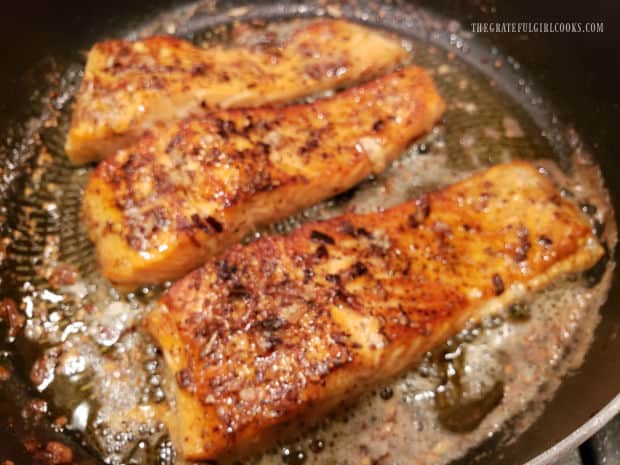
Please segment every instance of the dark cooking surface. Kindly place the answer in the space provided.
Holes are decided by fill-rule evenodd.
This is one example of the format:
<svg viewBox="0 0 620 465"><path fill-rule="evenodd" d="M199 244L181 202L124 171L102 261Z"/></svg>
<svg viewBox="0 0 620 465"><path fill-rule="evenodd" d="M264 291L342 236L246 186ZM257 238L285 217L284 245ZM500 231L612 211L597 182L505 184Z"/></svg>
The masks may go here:
<svg viewBox="0 0 620 465"><path fill-rule="evenodd" d="M520 62L532 70L537 81L550 90L563 119L574 122L579 132L595 148L594 152L603 166L613 196L617 199L620 186L613 181L620 178L620 167L617 162L618 132L615 127L620 115L617 87L620 56L618 49L619 19L614 2L608 2L607 6L577 2L567 5L560 2L540 2L528 1L509 5L497 5L497 16L482 14L474 2L430 2L448 16L460 18L466 25L469 21L466 11L474 11L478 20L494 20L503 15L510 20L518 19L530 7L541 7L565 20L576 14L581 19L605 19L607 32L603 34L577 35L552 34L524 40L509 33L487 38L511 50ZM21 71L40 57L43 50L61 54L94 37L113 34L109 28L126 23L125 15L144 10L136 3L111 1L94 3L86 6L78 2L66 1L52 3L40 2L19 2L9 7L20 11L0 33L4 43L20 45L7 48L8 56L3 58L4 73L0 78L0 91L3 95L0 124L27 100L28 88L35 86L41 77L35 73L22 80ZM604 324L599 330L595 346L579 375L569 379L561 389L552 406L536 424L507 454L506 463L518 462L524 451L539 451L555 442L590 416L617 392L620 381L617 358L605 355L619 353L612 334L618 330L620 317L617 310L620 295L617 276L616 287L604 312ZM603 463L591 461L587 446L581 450L584 465ZM155 2L167 7L175 2ZM35 24L34 31L27 26ZM4 18L12 16L7 12Z"/></svg>

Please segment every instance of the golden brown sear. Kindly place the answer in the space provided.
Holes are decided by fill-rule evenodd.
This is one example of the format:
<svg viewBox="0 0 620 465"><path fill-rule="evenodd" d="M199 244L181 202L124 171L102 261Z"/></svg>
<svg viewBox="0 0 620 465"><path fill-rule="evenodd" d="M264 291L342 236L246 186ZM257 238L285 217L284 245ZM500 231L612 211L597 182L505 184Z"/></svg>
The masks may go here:
<svg viewBox="0 0 620 465"><path fill-rule="evenodd" d="M82 84L77 96L71 125L65 149L72 162L78 164L111 156L119 149L128 146L157 121L170 121L196 113L204 113L205 109L251 107L282 102L367 79L391 70L409 56L398 40L379 32L343 20L319 19L291 24L287 37L246 46L228 47L219 44L205 50L183 40L166 36L158 36L136 41L112 40L97 43L89 53Z"/></svg>
<svg viewBox="0 0 620 465"><path fill-rule="evenodd" d="M147 327L160 344L175 382L176 415L169 425L178 452L188 460L211 459L251 451L259 444L265 444L297 418L309 422L344 400L403 371L433 347L464 327L468 321L478 321L568 272L576 272L593 266L604 252L577 206L561 197L550 179L526 162L514 162L489 169L459 183L383 212L363 215L348 214L328 221L307 224L287 236L265 237L247 246L236 246L173 285L147 319Z"/></svg>
<svg viewBox="0 0 620 465"><path fill-rule="evenodd" d="M180 277L239 240L257 226L285 217L296 211L348 189L373 173L381 173L388 162L399 156L413 139L429 130L442 114L444 105L429 75L418 67L408 67L358 87L354 87L331 98L287 107L216 111L203 118L191 118L148 132L134 145L100 164L91 176L83 198L84 218L105 276L117 285L130 286L159 282Z"/></svg>

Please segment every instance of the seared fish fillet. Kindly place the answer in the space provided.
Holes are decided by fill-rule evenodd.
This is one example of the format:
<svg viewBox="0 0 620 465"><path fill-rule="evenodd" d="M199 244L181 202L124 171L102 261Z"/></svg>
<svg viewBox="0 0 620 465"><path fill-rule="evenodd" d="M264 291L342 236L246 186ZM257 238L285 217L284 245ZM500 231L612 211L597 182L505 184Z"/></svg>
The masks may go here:
<svg viewBox="0 0 620 465"><path fill-rule="evenodd" d="M327 99L289 107L215 111L204 118L190 118L166 128L150 131L137 144L101 163L92 174L83 197L84 218L96 247L103 274L114 283L126 287L178 278L240 239L258 225L273 221L348 189L371 174L381 172L387 163L399 155L414 138L429 130L442 114L444 106L429 75L418 67L409 67Z"/></svg>
<svg viewBox="0 0 620 465"><path fill-rule="evenodd" d="M588 269L604 254L587 221L575 205L562 198L549 179L523 161L497 166L450 187L380 213L342 216L331 220L307 224L287 236L265 237L245 247L238 245L176 283L147 318L147 327L162 347L168 367L175 376L176 413L169 426L179 454L190 460L211 459L244 453L282 433L292 420L301 418L307 424L342 401L379 382L383 382L415 363L424 353L463 328L468 321L476 321L542 287L563 274Z"/></svg>
<svg viewBox="0 0 620 465"><path fill-rule="evenodd" d="M113 40L97 43L89 53L82 84L77 96L71 126L65 148L70 160L77 164L108 157L117 150L130 144L156 121L174 120L210 108L229 108L250 107L286 101L382 74L407 60L407 52L398 41L379 32L342 20L321 19L302 23L282 43L262 43L252 46L230 48L218 45L207 49L201 49L183 40L172 37L158 36L138 41Z"/></svg>

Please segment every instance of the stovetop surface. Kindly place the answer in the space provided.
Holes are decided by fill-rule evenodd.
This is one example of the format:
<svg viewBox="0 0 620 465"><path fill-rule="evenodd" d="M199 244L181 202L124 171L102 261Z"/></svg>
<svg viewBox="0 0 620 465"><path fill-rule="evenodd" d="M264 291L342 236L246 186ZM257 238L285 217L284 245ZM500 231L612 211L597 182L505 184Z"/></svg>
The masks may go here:
<svg viewBox="0 0 620 465"><path fill-rule="evenodd" d="M554 465L620 465L620 414L599 432L566 457Z"/></svg>

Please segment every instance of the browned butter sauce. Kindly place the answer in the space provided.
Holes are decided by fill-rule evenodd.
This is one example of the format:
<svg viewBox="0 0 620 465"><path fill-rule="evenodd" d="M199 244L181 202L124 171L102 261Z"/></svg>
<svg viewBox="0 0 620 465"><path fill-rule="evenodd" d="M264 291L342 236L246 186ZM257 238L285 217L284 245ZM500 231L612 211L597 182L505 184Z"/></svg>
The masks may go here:
<svg viewBox="0 0 620 465"><path fill-rule="evenodd" d="M597 310L605 299L613 263L605 269L568 277L474 327L465 329L397 380L388 381L350 407L341 410L292 443L280 444L258 457L249 458L245 463L261 464L400 465L447 463L501 430L508 422L514 436L532 423L565 374L580 365L599 319ZM166 377L162 355L140 328L140 320L163 289L144 288L122 296L99 277L90 246L79 226L80 193L89 169L70 169L53 140L41 150L31 182L23 194L40 216L25 211L21 236L29 234L39 258L35 265L24 266L15 271L23 296L19 305L28 318L24 335L42 346L31 376L58 416L67 416L67 429L81 433L87 444L111 464L177 463L163 421L173 400L166 396ZM431 69L448 106L443 123L415 145L383 174L342 195L249 237L248 242L263 234L285 233L305 221L333 216L345 210L363 212L380 210L463 178L475 170L517 158L534 160L564 187L563 193L581 203L612 251L616 242L615 222L597 167L583 151L574 133L565 134L574 154L564 160L569 169L562 173L552 161L558 156L526 113L496 88L494 83L455 58L451 52L416 41L408 42L414 62ZM235 27L205 34L195 40L256 40L256 34L234 33ZM51 116L61 134L67 121L67 105Z"/></svg>

